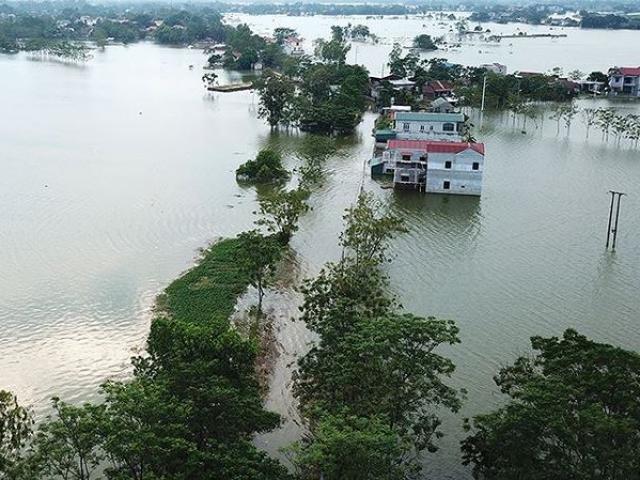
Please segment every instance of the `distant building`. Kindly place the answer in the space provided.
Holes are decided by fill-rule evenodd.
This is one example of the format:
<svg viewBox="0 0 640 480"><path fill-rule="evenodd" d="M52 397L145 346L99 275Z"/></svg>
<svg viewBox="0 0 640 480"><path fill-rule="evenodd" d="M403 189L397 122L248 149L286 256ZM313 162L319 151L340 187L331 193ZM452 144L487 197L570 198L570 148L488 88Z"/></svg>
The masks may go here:
<svg viewBox="0 0 640 480"><path fill-rule="evenodd" d="M390 88L394 91L399 91L403 90L407 91L411 91L415 90L416 83L414 81L392 74L384 77L369 77L370 87L370 96L375 99L379 98L382 90L386 87Z"/></svg>
<svg viewBox="0 0 640 480"><path fill-rule="evenodd" d="M518 78L525 78L530 77L545 76L545 74L540 72L526 71L516 71L514 75Z"/></svg>
<svg viewBox="0 0 640 480"><path fill-rule="evenodd" d="M640 67L612 67L608 72L610 90L616 94L629 95L629 96L640 97Z"/></svg>
<svg viewBox="0 0 640 480"><path fill-rule="evenodd" d="M379 156L374 158L371 163L371 171L373 175L378 174L393 175L394 188L411 188L430 193L439 193L480 196L482 191L482 178L484 167L484 144L479 143L403 140L389 140L386 150Z"/></svg>
<svg viewBox="0 0 640 480"><path fill-rule="evenodd" d="M426 83L423 88L423 94L425 98L432 99L439 97L450 97L454 96L454 88L452 83L446 81L434 80Z"/></svg>
<svg viewBox="0 0 640 480"><path fill-rule="evenodd" d="M494 73L498 75L507 75L507 66L499 63L494 62L494 63L480 65L479 68L481 68Z"/></svg>
<svg viewBox="0 0 640 480"><path fill-rule="evenodd" d="M290 36L285 38L283 42L282 48L285 54L292 56L297 57L304 55L304 50L302 46L302 39L296 36Z"/></svg>
<svg viewBox="0 0 640 480"><path fill-rule="evenodd" d="M459 141L464 133L464 114L456 112L447 113L429 112L395 112L393 120L393 129L398 139L411 140L432 140Z"/></svg>
<svg viewBox="0 0 640 480"><path fill-rule="evenodd" d="M455 102L451 102L446 99L442 97L439 97L431 102L429 109L431 112L444 113L449 113L454 112L455 106Z"/></svg>

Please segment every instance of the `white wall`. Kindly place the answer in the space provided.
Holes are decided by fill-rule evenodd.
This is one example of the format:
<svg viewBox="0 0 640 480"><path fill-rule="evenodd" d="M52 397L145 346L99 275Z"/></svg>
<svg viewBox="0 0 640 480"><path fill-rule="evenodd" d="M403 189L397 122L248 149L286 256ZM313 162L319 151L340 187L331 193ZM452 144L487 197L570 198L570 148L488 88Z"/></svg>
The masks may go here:
<svg viewBox="0 0 640 480"><path fill-rule="evenodd" d="M480 195L482 190L482 178L484 163L484 156L471 149L469 149L458 154L448 153L433 153L429 154L427 171L427 183L426 188L427 192L436 193L443 193L465 195ZM445 169L445 161L452 161L451 169ZM474 162L479 162L479 170L475 171L472 168ZM444 189L444 181L450 181L450 189Z"/></svg>
<svg viewBox="0 0 640 480"><path fill-rule="evenodd" d="M398 120L395 125L395 129L398 139L424 140L435 139L445 139L455 141L462 139L458 130L459 126L454 122L454 131L444 131L443 128L444 123L453 123L451 122L429 122L407 121L403 122ZM404 126L406 124L410 125L408 131L405 131Z"/></svg>

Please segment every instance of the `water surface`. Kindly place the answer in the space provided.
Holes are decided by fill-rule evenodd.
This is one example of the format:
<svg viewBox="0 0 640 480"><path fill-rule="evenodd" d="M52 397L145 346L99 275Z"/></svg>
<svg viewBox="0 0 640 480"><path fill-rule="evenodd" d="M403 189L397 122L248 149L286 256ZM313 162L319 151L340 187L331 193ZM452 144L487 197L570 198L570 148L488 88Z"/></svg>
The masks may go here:
<svg viewBox="0 0 640 480"><path fill-rule="evenodd" d="M144 345L154 296L193 261L199 249L219 236L232 235L251 226L256 202L255 190L236 185L234 169L266 144L284 150L288 168L297 167L304 136L294 132L273 134L256 115L256 100L250 92L210 95L203 92L199 67L206 58L198 51L141 44L129 47L109 47L84 66L30 60L29 56L0 56L0 167L0 387L15 391L22 401L41 410L54 393L72 402L95 398L97 386L107 378L127 376L129 358ZM626 145L604 144L596 132L588 140L578 117L569 136L556 134L556 124L547 118L524 134L505 116L473 117L488 151L481 199L384 191L362 171L371 150L374 115L368 114L355 135L341 142L339 152L326 161L324 180L311 197L313 210L301 220L301 228L292 241L300 276L313 275L326 261L338 259L337 235L341 231L343 210L352 203L362 182L406 221L410 231L393 242L394 261L389 269L393 287L408 310L420 315L435 315L455 319L461 329L461 344L443 351L459 365L452 384L470 391L462 414L444 419L447 436L438 455L427 457L426 469L440 478L468 478L468 472L459 465L460 419L500 403L491 379L499 367L528 352L529 335L557 335L570 326L596 339L631 349L640 349L640 242L640 154ZM277 312L281 352L267 405L288 417L282 429L259 440L272 453L299 433L289 389L291 363L311 338L300 322L290 322L298 296L287 291L268 299L273 306L283 299ZM609 200L606 192L612 188L625 191L617 253L604 251ZM585 68L610 61L586 55L574 66ZM615 104L626 112L638 111L634 105Z"/></svg>

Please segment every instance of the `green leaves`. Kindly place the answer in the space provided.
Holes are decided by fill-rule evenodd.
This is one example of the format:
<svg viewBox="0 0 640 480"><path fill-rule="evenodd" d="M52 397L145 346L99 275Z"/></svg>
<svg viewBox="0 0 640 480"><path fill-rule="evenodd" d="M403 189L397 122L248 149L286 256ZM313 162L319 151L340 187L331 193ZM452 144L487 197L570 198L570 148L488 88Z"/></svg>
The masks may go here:
<svg viewBox="0 0 640 480"><path fill-rule="evenodd" d="M9 476L6 478L11 478L11 471L16 468L22 457L23 450L32 436L33 432L32 428L34 421L29 410L19 405L15 396L9 392L0 390L0 472L7 472Z"/></svg>
<svg viewBox="0 0 640 480"><path fill-rule="evenodd" d="M406 479L405 470L397 461L403 453L402 441L384 419L362 417L346 414L328 415L322 417L314 431L314 441L309 443L301 442L294 446L295 462L300 479L316 479L322 476L326 480L367 480L374 479L396 480Z"/></svg>
<svg viewBox="0 0 640 480"><path fill-rule="evenodd" d="M266 227L267 231L276 235L280 242L284 244L288 243L291 237L298 229L298 221L300 216L308 211L310 208L306 201L310 192L303 189L296 189L287 191L276 191L260 200L260 210L259 212L262 217L255 222L258 225Z"/></svg>
<svg viewBox="0 0 640 480"><path fill-rule="evenodd" d="M495 380L503 392L511 398L507 405L491 413L474 417L472 434L461 444L465 462L473 465L476 478L497 479L517 478L530 479L564 478L573 479L629 479L638 478L640 463L637 453L640 445L640 355L607 345L593 342L573 330L567 330L561 339L536 337L531 338L532 347L539 352L534 358L519 358L512 366L502 369Z"/></svg>
<svg viewBox="0 0 640 480"><path fill-rule="evenodd" d="M269 124L274 127L280 124L289 125L296 122L295 85L293 81L284 75L277 74L271 71L266 71L259 80L255 83L260 99L259 116L266 119Z"/></svg>
<svg viewBox="0 0 640 480"><path fill-rule="evenodd" d="M275 270L275 266L281 255L282 251L282 244L273 237L266 237L256 230L252 230L238 235L239 240L242 252L239 256L239 260L241 267L250 278L251 285L257 289L258 293L258 312L261 312L264 291L271 276Z"/></svg>
<svg viewBox="0 0 640 480"><path fill-rule="evenodd" d="M305 299L301 308L303 322L320 337L307 354L299 360L294 380L294 393L300 401L300 409L310 423L312 435L298 447L297 463L305 478L317 478L320 472L326 478L403 478L418 468L415 453L425 449L434 450L440 423L434 409L442 407L457 411L460 406L459 394L442 382L454 371L454 363L434 352L440 345L458 343L458 329L452 321L423 318L402 312L395 298L389 294L388 280L380 268L387 259L386 248L393 235L404 230L401 221L381 211L383 207L369 195L363 194L345 216L346 228L340 239L345 251L340 262L327 265L315 279L306 281L302 289ZM361 450L370 441L371 451Z"/></svg>
<svg viewBox="0 0 640 480"><path fill-rule="evenodd" d="M248 180L262 183L266 183L286 180L290 175L288 171L283 167L281 155L273 150L263 149L258 154L254 160L249 160L240 166L236 171L237 176L241 177Z"/></svg>

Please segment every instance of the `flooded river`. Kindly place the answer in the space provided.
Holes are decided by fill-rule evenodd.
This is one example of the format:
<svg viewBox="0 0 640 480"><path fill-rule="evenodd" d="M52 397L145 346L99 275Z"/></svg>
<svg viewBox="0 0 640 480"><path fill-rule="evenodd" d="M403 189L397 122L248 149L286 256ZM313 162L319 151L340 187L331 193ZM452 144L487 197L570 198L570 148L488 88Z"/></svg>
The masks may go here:
<svg viewBox="0 0 640 480"><path fill-rule="evenodd" d="M128 47L109 47L83 66L40 61L24 56L0 56L0 167L0 388L14 390L22 402L42 409L54 393L71 402L94 398L97 385L109 377L126 377L129 357L144 346L154 296L194 261L198 249L219 236L232 235L251 226L256 202L255 190L236 185L234 169L266 144L283 149L290 169L301 163L297 152L305 137L296 133L273 134L256 115L257 100L251 92L211 95L203 93L200 66L206 58L198 51L141 44ZM408 222L409 232L393 242L395 258L389 269L393 287L409 312L452 318L460 325L462 343L445 351L459 367L451 383L470 392L461 415L445 418L446 437L438 454L427 457L426 470L440 478L468 478L468 472L460 466L457 444L462 435L460 419L494 406L500 401L491 379L496 370L528 350L528 336L558 334L571 326L595 339L640 350L640 152L612 140L606 145L595 131L588 140L578 117L567 137L546 114L524 134L504 115L487 115L482 121L474 114L478 138L486 142L487 156L483 196L479 199L424 195L383 190L365 174L363 183ZM293 243L301 276L313 275L324 262L337 258L343 210L353 201L363 178L363 162L371 154L373 115L368 113L355 136L342 141L338 153L326 162L324 182L311 196L313 210L304 217ZM302 324L289 322L297 296L285 290L286 307L277 309L281 352L268 401L269 407L291 417L280 430L260 439L261 444L274 453L298 433L288 388L290 364L310 339ZM566 58L566 68L603 69L616 60L594 52L578 57L561 50L550 56L529 56L530 69L549 69ZM617 253L604 251L609 198L608 189L627 191L623 200ZM282 23L297 28L309 39L325 24L307 18L307 33L297 24L302 18ZM376 46L359 48L359 62L383 63ZM630 32L594 32L589 35L626 35ZM268 24L273 17L255 17L252 22ZM638 111L634 105L616 104L627 112ZM607 105L606 101L583 100L582 104ZM503 59L481 57L476 63ZM549 42L549 52L560 48Z"/></svg>

